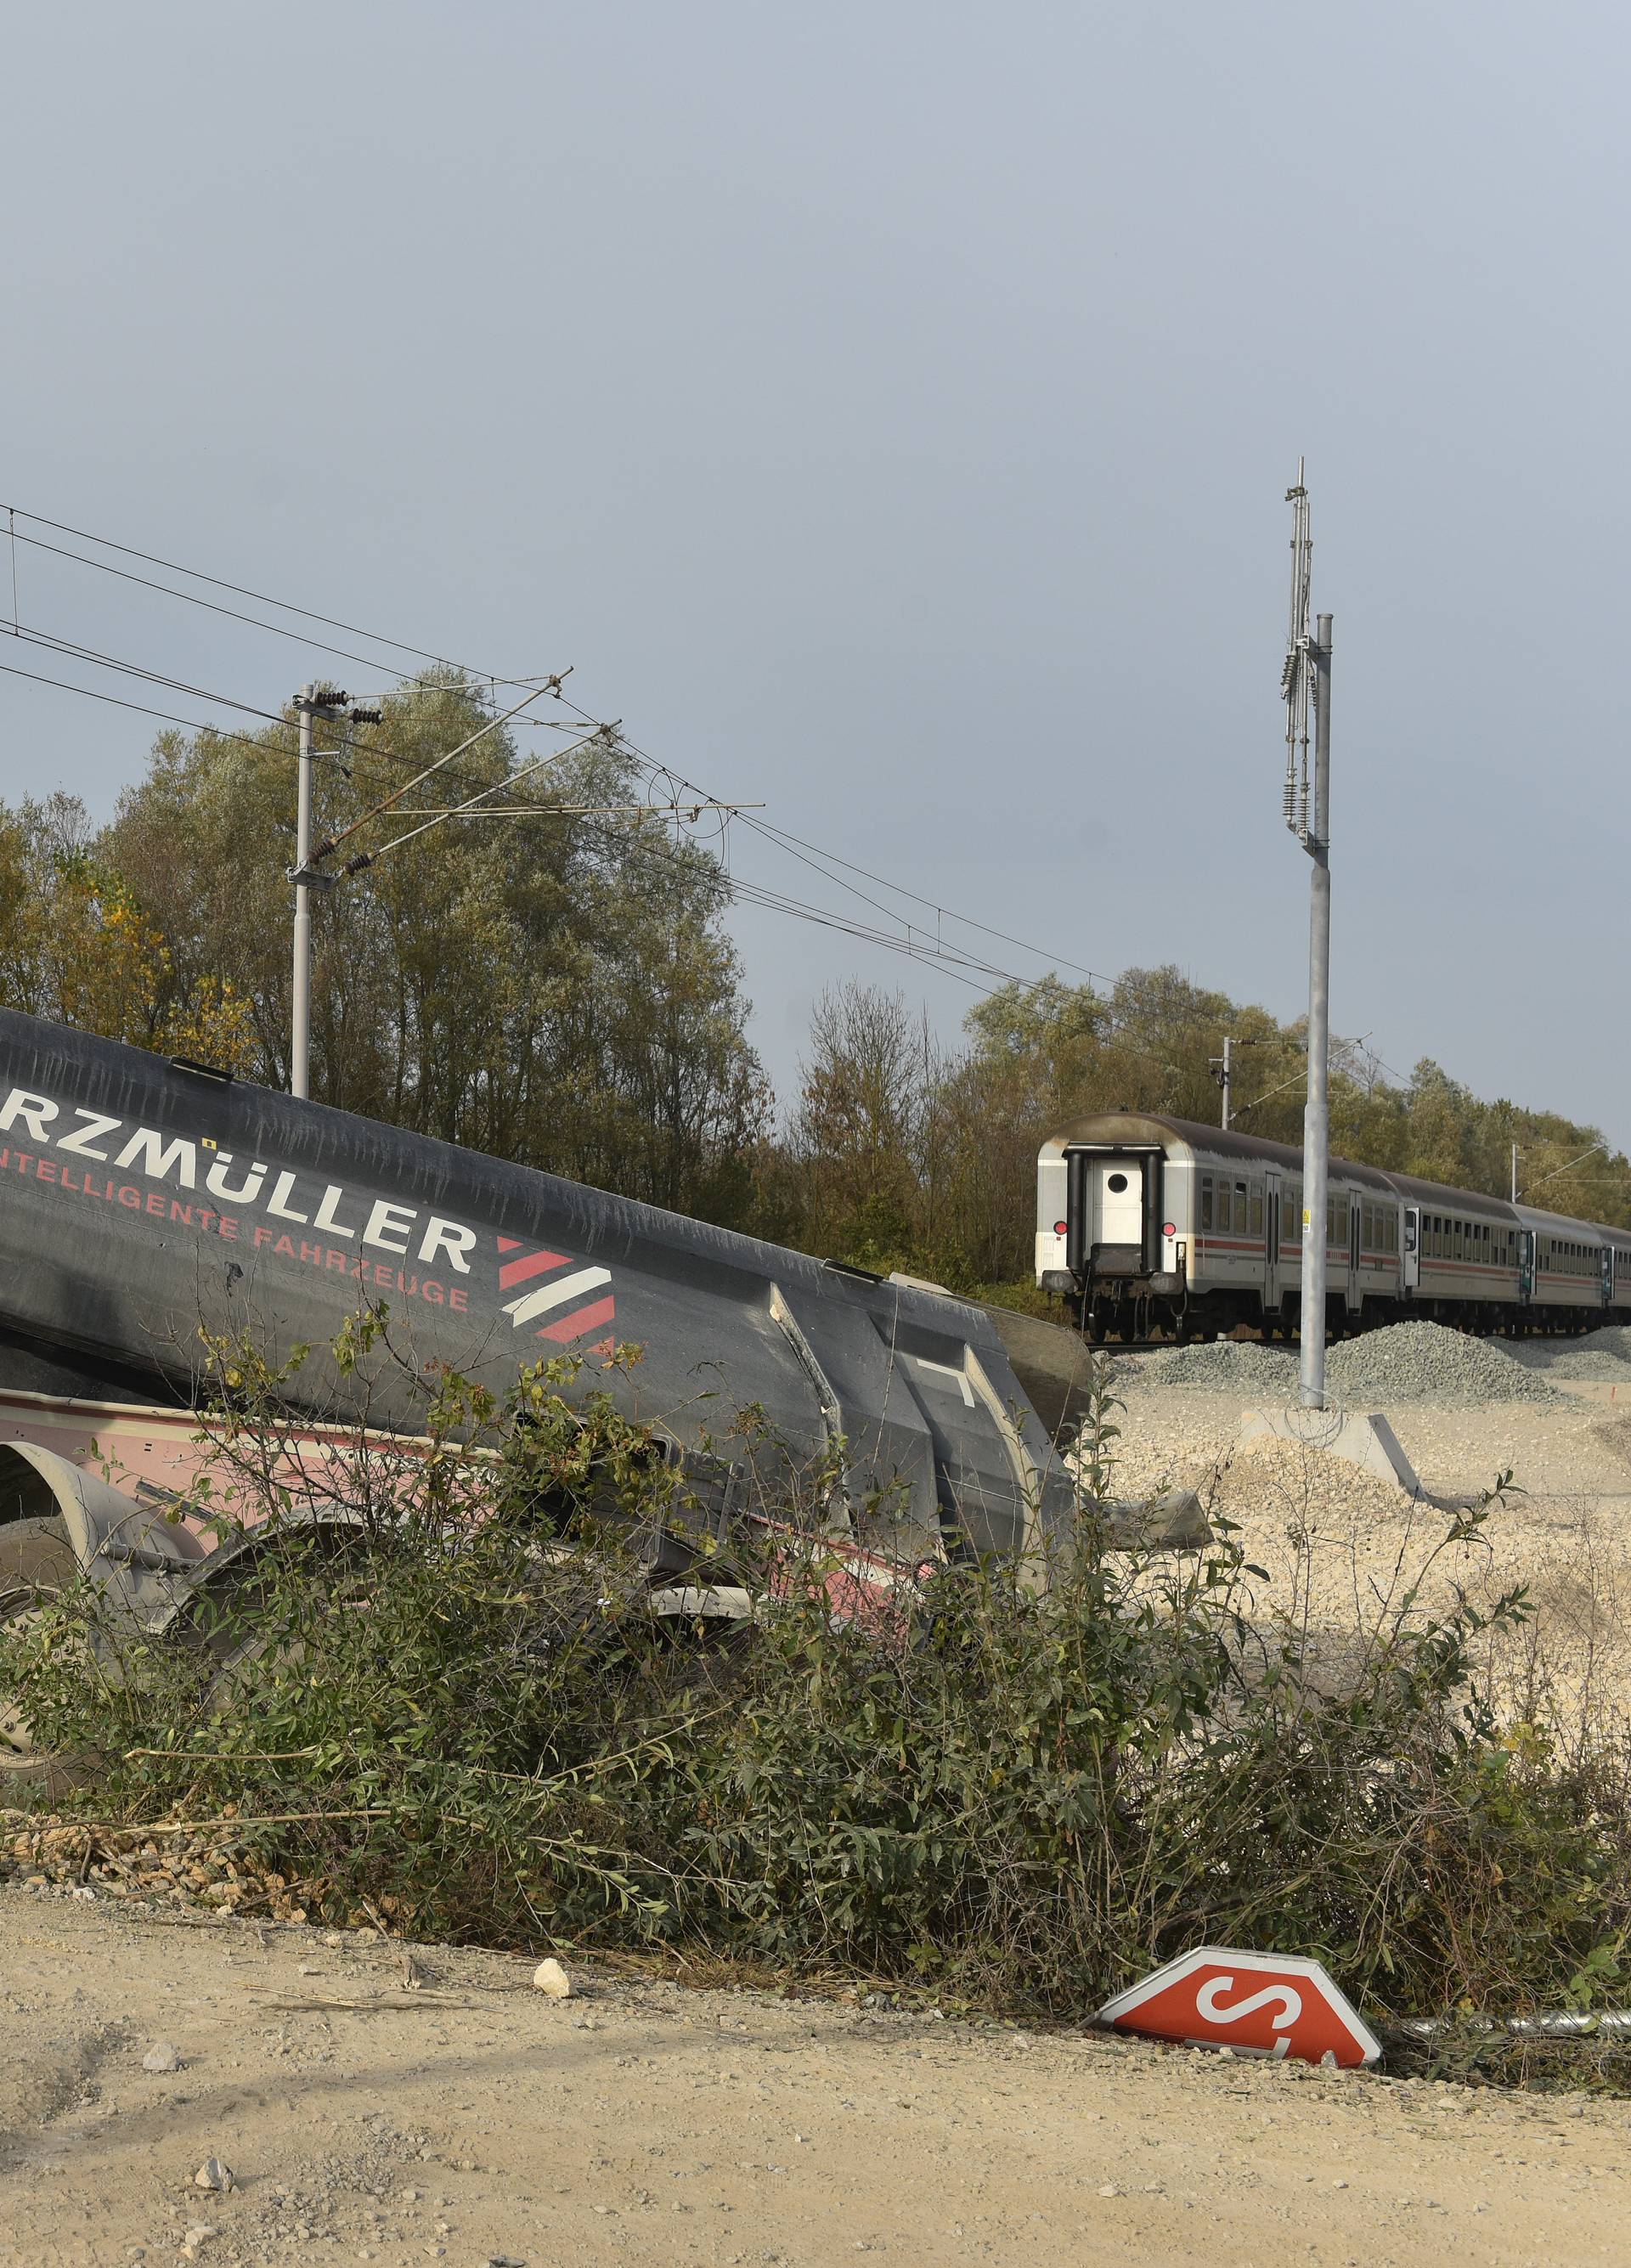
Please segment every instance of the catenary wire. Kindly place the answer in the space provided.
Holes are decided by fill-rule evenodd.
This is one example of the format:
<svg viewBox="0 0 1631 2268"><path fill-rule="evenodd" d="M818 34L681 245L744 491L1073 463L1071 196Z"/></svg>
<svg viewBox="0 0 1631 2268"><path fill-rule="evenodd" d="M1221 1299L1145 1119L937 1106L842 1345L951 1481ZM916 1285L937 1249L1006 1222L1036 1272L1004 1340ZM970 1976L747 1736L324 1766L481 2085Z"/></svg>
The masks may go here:
<svg viewBox="0 0 1631 2268"><path fill-rule="evenodd" d="M421 648L392 637L288 601L68 524L11 505L8 512L62 534L151 564L294 615L444 667L460 669L476 681L519 688L539 682L538 679L507 677ZM742 824L750 826L803 863L828 859L863 876L889 892L929 908L943 919L978 930L1059 967L1067 968L1101 985L1113 988L1114 979L970 917L965 916L902 885L895 883L769 823L744 820ZM222 607L193 593L180 591L60 546L46 543L43 539L20 534L18 540L104 572L109 573L297 642L304 641L321 651L373 667L390 668L394 666L373 655L364 655L305 637L303 633L243 614L240 610ZM905 918L883 907L817 864L815 870L825 872L824 877L907 927ZM669 769L625 739L624 745L642 761L661 770ZM561 694L562 703L587 722L597 722L590 712ZM681 784L705 799L712 798L712 792L675 773Z"/></svg>
<svg viewBox="0 0 1631 2268"><path fill-rule="evenodd" d="M1031 990L1048 980L1022 977L971 956L949 953L940 937L933 946L911 936L911 925L904 917L882 906L830 871L824 860L863 876L892 895L927 907L941 919L974 929L1085 976L1113 990L1115 980L1063 956L1056 955L971 917L965 916L900 884L890 882L838 854L826 852L817 846L771 824L741 814L739 821L828 880L872 906L888 920L898 923L907 934L898 938L849 921L828 909L812 907L786 895L766 890L735 878L734 885L747 902L752 902L852 935L924 963L936 966L962 983L971 983L970 978L957 976L959 967L997 976L1000 984L1017 984ZM313 622L440 666L459 670L476 681L517 688L547 684L548 679L510 677L469 665L380 632L370 630L230 581L80 528L22 509L23 519L120 554L209 585ZM197 605L275 635L316 646L318 650L369 666L386 669L400 675L390 664L375 656L359 654L351 650L339 648L305 635L221 606L201 596L158 583L59 546L47 544L40 538L21 534L14 539L194 605ZM661 762L619 733L619 744L651 771L661 771L703 799L711 799L711 793ZM94 694L89 689L41 677L36 680L143 713L163 717L166 713L144 708L144 704L113 701L111 696ZM1159 1059L1113 1042L1100 1042L1101 1045L1110 1046L1169 1071L1175 1068ZM591 712L560 693L557 684L555 696L592 727L599 724ZM389 756L391 752L354 746L355 755ZM17 507L8 506L9 517L14 534ZM218 733L218 737L244 740L244 735ZM218 731L217 727L192 725L189 729ZM33 678L36 674L15 670L11 674ZM250 709L248 713L270 716L270 712ZM188 720L166 717L166 721L187 724ZM248 704L227 703L244 709Z"/></svg>
<svg viewBox="0 0 1631 2268"><path fill-rule="evenodd" d="M449 668L467 669L468 666L383 634L236 584L223 578L92 533L13 505L6 508L13 519L19 512L24 519L98 546L189 578L301 617L395 650ZM492 684L501 683L517 688L535 680L498 676L488 671L470 669L468 674ZM83 563L97 566L104 563L85 560ZM39 541L25 536L18 540L26 541ZM364 659L351 654L346 659ZM184 598L192 594L173 593ZM71 553L63 556L80 557Z"/></svg>
<svg viewBox="0 0 1631 2268"><path fill-rule="evenodd" d="M922 940L896 936L855 922L832 909L821 908L721 872L718 881L722 895L841 933L931 966L985 998L1009 983L1031 990L1047 980L1029 978ZM2 662L5 674L262 752L264 737L251 736ZM1175 1066L1117 1042L1103 1040L1097 1044L1169 1071ZM376 757L399 762L414 760L365 744L352 744L346 753L353 758ZM631 845L603 828L588 829L626 852ZM638 854L675 861L675 854L638 844ZM514 783L506 780L493 784L491 792L506 793ZM251 710L289 729L289 720ZM467 784L470 776L449 771L449 779ZM997 976L996 987L978 983L978 976ZM587 746L595 735L587 733L577 747ZM575 748L556 752L559 756L578 752ZM650 769L665 770L643 758Z"/></svg>

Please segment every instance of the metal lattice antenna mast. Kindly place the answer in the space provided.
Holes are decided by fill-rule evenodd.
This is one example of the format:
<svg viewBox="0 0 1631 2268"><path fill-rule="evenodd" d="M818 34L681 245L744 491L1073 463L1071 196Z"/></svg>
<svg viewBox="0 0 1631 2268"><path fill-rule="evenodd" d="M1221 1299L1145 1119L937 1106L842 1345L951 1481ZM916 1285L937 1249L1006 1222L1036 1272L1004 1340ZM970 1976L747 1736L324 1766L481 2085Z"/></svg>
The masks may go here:
<svg viewBox="0 0 1631 2268"><path fill-rule="evenodd" d="M1283 793L1284 824L1307 849L1310 828L1310 717L1314 691L1310 615L1311 574L1311 543L1309 497L1304 482L1305 460L1300 457L1297 483L1286 493L1294 508L1291 592L1287 655L1282 672L1281 694L1286 708L1287 763Z"/></svg>

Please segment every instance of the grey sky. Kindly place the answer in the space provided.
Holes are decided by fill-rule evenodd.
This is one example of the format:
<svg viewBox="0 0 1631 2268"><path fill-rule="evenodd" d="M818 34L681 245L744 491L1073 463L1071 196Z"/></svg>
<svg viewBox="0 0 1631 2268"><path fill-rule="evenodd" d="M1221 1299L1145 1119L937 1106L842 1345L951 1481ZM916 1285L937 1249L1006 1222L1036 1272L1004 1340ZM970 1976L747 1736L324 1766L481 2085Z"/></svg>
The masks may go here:
<svg viewBox="0 0 1631 2268"><path fill-rule="evenodd" d="M96 1L9 20L4 499L507 673L575 664L578 696L690 776L912 887L1101 972L1162 959L1289 1016L1303 1005L1306 867L1278 818L1288 481L1305 450L1314 504L1316 604L1336 614L1333 1022L1402 1070L1427 1052L1482 1090L1569 1109L1631 1139L1631 1073L1615 1013L1631 834L1623 783L1619 619L1626 500L1624 14L1585 5L1155 6L772 5L113 7ZM18 548L22 620L273 709L323 658ZM819 984L850 971L900 983L950 1032L971 996L948 976L764 912L736 916L765 1059L785 1085ZM104 809L144 755L144 720L0 676L5 795L63 784ZM839 892L742 837L740 871L836 908ZM129 684L0 643L0 660L129 694ZM990 945L1018 974L1048 962Z"/></svg>

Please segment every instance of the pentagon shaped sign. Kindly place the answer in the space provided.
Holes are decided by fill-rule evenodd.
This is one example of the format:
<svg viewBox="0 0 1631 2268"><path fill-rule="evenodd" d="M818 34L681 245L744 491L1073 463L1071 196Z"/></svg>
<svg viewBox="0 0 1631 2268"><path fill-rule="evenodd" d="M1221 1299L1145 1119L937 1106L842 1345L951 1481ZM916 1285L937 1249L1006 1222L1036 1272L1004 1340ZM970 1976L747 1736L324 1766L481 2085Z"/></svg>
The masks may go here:
<svg viewBox="0 0 1631 2268"><path fill-rule="evenodd" d="M1192 2045L1228 2049L1237 2054L1356 2067L1375 2063L1381 2052L1379 2043L1321 1964L1310 1959L1207 1947L1180 1956L1104 2004L1097 2021L1121 2030Z"/></svg>

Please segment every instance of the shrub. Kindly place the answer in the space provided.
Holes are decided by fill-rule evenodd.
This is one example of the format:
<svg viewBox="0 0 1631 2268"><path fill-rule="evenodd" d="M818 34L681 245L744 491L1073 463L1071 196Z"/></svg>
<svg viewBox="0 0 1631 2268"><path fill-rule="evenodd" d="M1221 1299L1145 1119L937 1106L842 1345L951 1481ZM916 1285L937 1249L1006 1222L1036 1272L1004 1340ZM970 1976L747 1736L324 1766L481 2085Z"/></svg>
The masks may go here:
<svg viewBox="0 0 1631 2268"><path fill-rule="evenodd" d="M701 1951L797 1974L844 1972L964 2002L1080 2015L1153 1963L1206 1940L1317 1955L1375 2014L1428 2018L1599 2005L1621 1994L1630 1852L1618 1785L1583 1751L1563 1764L1535 1729L1504 1732L1469 1677L1484 1632L1524 1616L1522 1597L1431 1616L1406 1587L1335 1673L1310 1657L1293 1606L1276 1609L1228 1528L1205 1554L1166 1558L1115 1549L1100 1515L1114 1461L1113 1410L1102 1379L1081 1447L1084 1503L1041 1567L953 1552L943 1565L899 1575L884 1609L853 1611L852 1543L829 1533L826 1487L727 1523L719 1491L675 1469L653 1428L622 1414L608 1391L565 1397L562 1365L528 1374L503 1405L460 1378L439 1381L410 1456L358 1434L322 1469L292 1474L272 1374L241 1350L215 1350L214 1444L227 1473L212 1513L226 1542L278 1537L178 1645L117 1628L89 1589L0 1634L0 1675L47 1744L100 1760L65 1813L133 1847L167 1822L203 1821L232 1854L244 1902L498 1945ZM653 1615L653 1580L741 1586L758 1602L753 1620L721 1627ZM1445 1520L1441 1544L1476 1536L1500 1498ZM336 1351L355 1363L378 1336L376 1322ZM299 1528L315 1509L346 1516L340 1530Z"/></svg>

